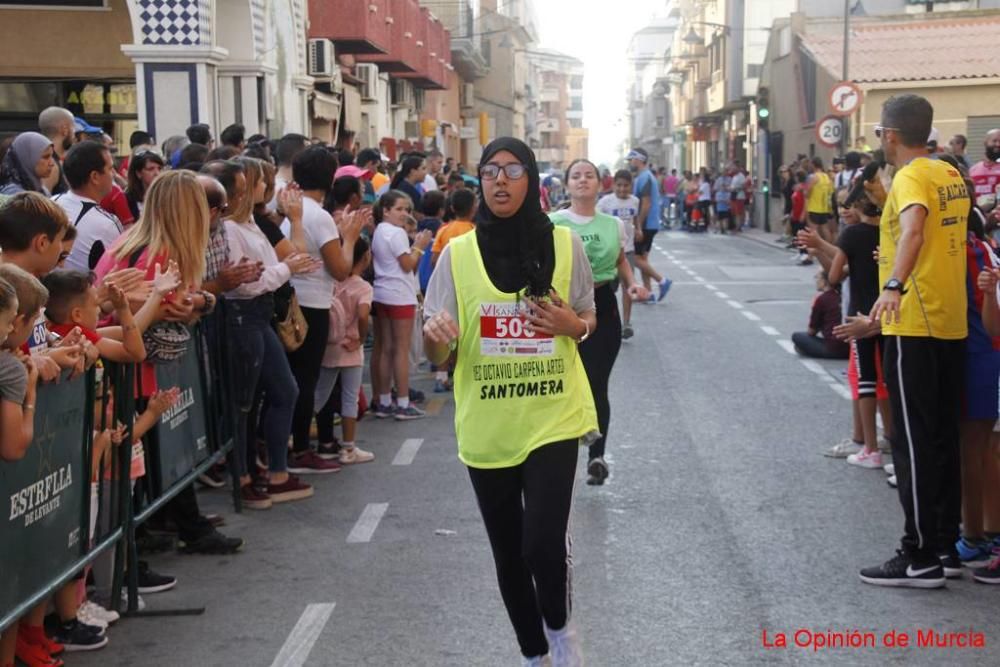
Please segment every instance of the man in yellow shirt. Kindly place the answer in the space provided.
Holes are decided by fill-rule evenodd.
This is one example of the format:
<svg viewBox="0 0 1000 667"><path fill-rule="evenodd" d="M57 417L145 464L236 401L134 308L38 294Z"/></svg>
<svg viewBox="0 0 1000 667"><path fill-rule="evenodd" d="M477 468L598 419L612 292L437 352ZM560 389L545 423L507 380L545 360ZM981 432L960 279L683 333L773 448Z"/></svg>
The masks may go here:
<svg viewBox="0 0 1000 667"><path fill-rule="evenodd" d="M943 587L947 576L961 576L961 565L954 546L959 537L961 502L959 459L959 422L965 363L964 344L967 335L966 238L971 199L961 174L947 162L928 158L926 148L934 113L930 103L919 95L896 95L884 103L880 125L874 128L887 160L896 170L880 223L879 277L883 289L871 312L872 321L881 321L885 338L884 375L889 389L894 421L892 453L905 520L901 551L884 564L861 571L861 579L868 584L922 588Z"/></svg>
<svg viewBox="0 0 1000 667"><path fill-rule="evenodd" d="M806 199L806 207L809 226L824 240L830 243L834 243L837 235L837 221L833 215L833 186L831 178L824 169L822 159L815 156L808 164L811 172L806 182L804 192Z"/></svg>

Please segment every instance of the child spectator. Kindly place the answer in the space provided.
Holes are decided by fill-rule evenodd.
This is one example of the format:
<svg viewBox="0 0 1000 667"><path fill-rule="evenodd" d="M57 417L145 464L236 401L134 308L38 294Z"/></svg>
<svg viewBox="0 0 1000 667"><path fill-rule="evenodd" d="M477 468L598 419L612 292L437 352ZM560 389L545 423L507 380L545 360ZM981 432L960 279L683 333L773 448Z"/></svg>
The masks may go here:
<svg viewBox="0 0 1000 667"><path fill-rule="evenodd" d="M411 248L406 229L411 217L413 203L405 193L395 190L391 190L380 198L373 212L378 225L373 236L372 251L375 270L374 307L376 314L376 337L373 352L373 388L378 398L375 415L380 418L392 417L401 421L421 418L426 414L409 402L409 354L417 302L417 285L414 272L431 239L430 231L418 232ZM391 391L393 379L398 393L397 407L393 408Z"/></svg>
<svg viewBox="0 0 1000 667"><path fill-rule="evenodd" d="M473 220L477 203L476 195L470 190L464 188L453 192L449 199L449 205L455 216L452 221L442 226L435 237L431 252L431 262L434 267L440 255L451 239L471 231L475 228Z"/></svg>
<svg viewBox="0 0 1000 667"><path fill-rule="evenodd" d="M423 197L421 207L424 218L418 223L417 231L428 230L434 238L442 226L442 221L446 207L446 196L441 190L433 190L426 193ZM425 293L433 270L432 253L423 253L420 259L417 272L421 293Z"/></svg>
<svg viewBox="0 0 1000 667"><path fill-rule="evenodd" d="M152 322L157 319L163 298L180 285L180 274L176 263L171 262L166 273L161 272L159 264L155 266L152 292L140 310L133 316L129 302L124 292L118 286L105 284L119 325L115 326L98 328L98 322L102 315L100 290L93 284L93 273L73 270L59 270L49 273L42 281L50 294L45 311L49 324L49 330L63 337L78 327L86 339L96 346L101 357L115 362L134 363L144 361L146 356L142 335Z"/></svg>
<svg viewBox="0 0 1000 667"><path fill-rule="evenodd" d="M816 287L820 294L814 299L807 332L795 332L792 336L792 341L799 353L807 357L847 360L849 351L848 345L834 336L833 329L841 323L842 318L840 293L829 281L826 271L818 271L815 277Z"/></svg>
<svg viewBox="0 0 1000 667"><path fill-rule="evenodd" d="M621 221L624 241L624 252L630 267L635 270L635 246L636 226L635 221L640 205L640 201L632 192L633 175L627 170L620 170L615 173L612 184L613 192L602 197L597 204L598 211L614 217ZM631 318L632 301L626 290L622 290L622 314L623 322L622 339L629 339L635 334L630 322Z"/></svg>
<svg viewBox="0 0 1000 667"><path fill-rule="evenodd" d="M33 426L36 388L38 373L30 358L19 359L13 354L26 340L31 331L35 319L47 297L43 286L31 275L11 264L0 265L0 460L9 461L19 460L23 457L33 437Z"/></svg>
<svg viewBox="0 0 1000 667"><path fill-rule="evenodd" d="M334 304L331 310L331 336L328 342L316 391L315 406L326 406L339 377L341 387L340 412L342 419L342 441L339 451L339 462L343 465L368 462L374 459L374 454L356 447L356 428L364 362L363 345L368 333L373 294L372 286L361 277L372 262L368 243L362 238L357 241L354 248L354 262L350 276L337 284L334 295ZM330 455L333 441L332 420L323 420L317 415L320 456Z"/></svg>

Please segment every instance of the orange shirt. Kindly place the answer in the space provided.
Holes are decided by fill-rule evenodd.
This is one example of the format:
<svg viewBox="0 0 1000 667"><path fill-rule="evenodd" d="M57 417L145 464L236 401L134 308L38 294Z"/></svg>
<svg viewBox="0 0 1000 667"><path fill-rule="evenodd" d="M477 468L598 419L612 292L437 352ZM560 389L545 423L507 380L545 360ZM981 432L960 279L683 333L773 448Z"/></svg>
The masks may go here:
<svg viewBox="0 0 1000 667"><path fill-rule="evenodd" d="M451 239L465 234L474 230L475 226L472 222L456 220L443 226L439 229L434 241L432 249L432 253L440 255Z"/></svg>

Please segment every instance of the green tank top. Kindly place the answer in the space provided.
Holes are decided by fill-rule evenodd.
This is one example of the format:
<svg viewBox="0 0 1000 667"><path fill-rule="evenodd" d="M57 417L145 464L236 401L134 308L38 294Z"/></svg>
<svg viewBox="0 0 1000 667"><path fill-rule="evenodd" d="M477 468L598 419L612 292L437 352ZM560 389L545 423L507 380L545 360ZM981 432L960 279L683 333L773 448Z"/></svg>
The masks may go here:
<svg viewBox="0 0 1000 667"><path fill-rule="evenodd" d="M460 335L458 343L454 393L456 405L455 427L460 461L471 467L487 469L513 467L523 462L531 452L547 444L579 438L597 430L596 412L588 380L578 353L576 341L566 336L548 336L528 331L519 312L528 305L515 294L500 292L489 279L474 233L450 240L451 268L456 291ZM555 254L553 288L565 298L569 298L573 258L572 238L568 230L557 226L553 231Z"/></svg>
<svg viewBox="0 0 1000 667"><path fill-rule="evenodd" d="M568 228L581 237L592 270L594 283L603 283L613 280L617 275L617 265L621 250L620 228L616 219L599 211L590 222L585 224L578 224L569 219L563 210L550 215L550 220L557 226Z"/></svg>

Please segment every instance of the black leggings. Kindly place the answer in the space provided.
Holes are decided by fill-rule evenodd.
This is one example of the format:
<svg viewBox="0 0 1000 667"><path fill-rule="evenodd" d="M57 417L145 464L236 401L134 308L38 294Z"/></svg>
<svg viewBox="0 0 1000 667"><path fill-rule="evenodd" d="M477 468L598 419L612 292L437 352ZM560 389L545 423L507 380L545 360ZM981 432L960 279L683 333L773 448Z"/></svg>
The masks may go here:
<svg viewBox="0 0 1000 667"><path fill-rule="evenodd" d="M594 289L597 320L597 328L588 339L579 345L579 351L590 385L596 408L599 428L601 435L589 448L589 459L604 457L610 418L610 405L608 395L608 388L610 376L621 346L622 330L617 301L610 283Z"/></svg>
<svg viewBox="0 0 1000 667"><path fill-rule="evenodd" d="M522 464L512 468L486 469L469 468L469 473L493 552L499 588L522 653L526 657L542 656L549 651L542 622L555 631L565 626L571 615L571 543L568 526L578 455L578 439L545 445L533 451Z"/></svg>
<svg viewBox="0 0 1000 667"><path fill-rule="evenodd" d="M299 389L299 393L292 420L293 452L300 453L309 449L310 441L310 428L314 414L314 396L329 332L329 309L300 308L308 325L308 331L302 346L288 354L289 364Z"/></svg>

